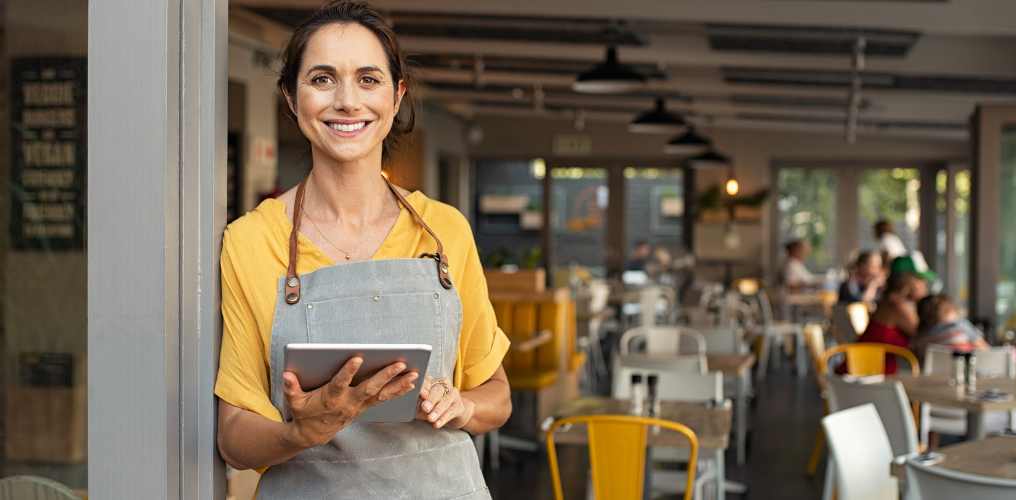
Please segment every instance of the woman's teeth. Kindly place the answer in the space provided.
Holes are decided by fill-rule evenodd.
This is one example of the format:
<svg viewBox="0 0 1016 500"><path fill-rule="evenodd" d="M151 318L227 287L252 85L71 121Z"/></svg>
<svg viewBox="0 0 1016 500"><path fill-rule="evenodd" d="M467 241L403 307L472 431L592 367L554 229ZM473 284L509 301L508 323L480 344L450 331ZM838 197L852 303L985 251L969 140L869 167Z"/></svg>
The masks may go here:
<svg viewBox="0 0 1016 500"><path fill-rule="evenodd" d="M361 129L365 126L366 122L359 122L354 124L350 124L328 123L331 128L338 131L347 132L351 132L356 131Z"/></svg>

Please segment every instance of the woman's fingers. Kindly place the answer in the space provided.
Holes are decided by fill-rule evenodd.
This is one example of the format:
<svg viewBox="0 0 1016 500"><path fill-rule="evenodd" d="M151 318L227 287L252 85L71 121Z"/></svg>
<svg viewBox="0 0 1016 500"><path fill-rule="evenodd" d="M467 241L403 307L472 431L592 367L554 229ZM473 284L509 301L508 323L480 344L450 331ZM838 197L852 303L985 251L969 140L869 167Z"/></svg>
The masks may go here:
<svg viewBox="0 0 1016 500"><path fill-rule="evenodd" d="M461 412L461 396L457 389L452 386L447 379L439 379L449 387L446 395L443 390L437 390L442 388L442 383L438 382L434 386L432 392L432 398L437 393L442 393L442 397L434 405L427 415L427 420L434 424L435 428L439 428L456 416ZM425 404L430 402L428 400Z"/></svg>
<svg viewBox="0 0 1016 500"><path fill-rule="evenodd" d="M283 375L283 392L291 409L300 404L307 394L302 389L295 374L287 371Z"/></svg>
<svg viewBox="0 0 1016 500"><path fill-rule="evenodd" d="M371 405L390 400L400 396L408 392L414 388L414 383L418 378L418 373L414 372L410 372L390 381L377 393Z"/></svg>
<svg viewBox="0 0 1016 500"><path fill-rule="evenodd" d="M369 399L378 395L382 389L400 373L407 368L404 362L396 362L386 367L367 379L359 383L356 388L360 395L361 401Z"/></svg>
<svg viewBox="0 0 1016 500"><path fill-rule="evenodd" d="M342 396L346 389L350 387L353 377L359 369L363 362L363 357L355 356L346 362L340 369L332 379L327 386L327 395L329 399L336 399Z"/></svg>
<svg viewBox="0 0 1016 500"><path fill-rule="evenodd" d="M446 379L439 379L428 377L429 380L425 381L423 389L429 391L429 394L421 404L421 408L425 413L429 413L446 397L446 393L453 389L450 380Z"/></svg>

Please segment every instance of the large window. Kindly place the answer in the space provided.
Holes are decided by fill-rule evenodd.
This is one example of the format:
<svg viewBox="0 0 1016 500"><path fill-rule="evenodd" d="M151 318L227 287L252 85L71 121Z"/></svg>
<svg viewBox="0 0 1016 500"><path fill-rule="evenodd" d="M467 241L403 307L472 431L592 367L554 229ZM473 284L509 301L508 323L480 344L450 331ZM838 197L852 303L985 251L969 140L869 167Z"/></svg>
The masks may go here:
<svg viewBox="0 0 1016 500"><path fill-rule="evenodd" d="M873 226L880 220L887 220L892 224L894 231L901 239L908 250L918 249L918 233L920 221L920 201L918 195L920 187L920 173L919 169L893 168L867 169L860 172L858 180L859 226L859 250L873 250L879 247L874 235ZM933 263L934 254L925 256Z"/></svg>
<svg viewBox="0 0 1016 500"><path fill-rule="evenodd" d="M805 264L814 272L822 272L837 265L839 258L836 254L836 236L837 220L836 213L839 176L834 169L822 169L785 168L780 170L778 182L779 196L777 201L779 212L779 242L781 249L788 243L794 240L807 240L811 245L811 251Z"/></svg>
<svg viewBox="0 0 1016 500"><path fill-rule="evenodd" d="M603 168L563 168L553 168L551 174L553 179L555 218L553 222L555 231L555 265L560 266L578 265L589 267L596 275L605 275L605 234L609 195L607 180L607 170Z"/></svg>
<svg viewBox="0 0 1016 500"><path fill-rule="evenodd" d="M1000 190L1001 195L999 239L1000 247L1000 263L997 290L996 311L999 325L1003 328L1016 329L1016 126L1008 126L1003 128L1001 137L1002 153Z"/></svg>
<svg viewBox="0 0 1016 500"><path fill-rule="evenodd" d="M0 186L0 298L0 375L3 385L0 419L0 477L15 475L44 476L76 489L87 488L86 441L86 370L87 336L86 209L87 1L11 0L0 4Z"/></svg>
<svg viewBox="0 0 1016 500"><path fill-rule="evenodd" d="M630 252L636 243L645 242L656 248L662 248L672 255L681 250L683 217L685 208L684 181L681 169L640 168L629 167L624 169L626 188L625 204L626 202L625 227L627 242L626 248Z"/></svg>

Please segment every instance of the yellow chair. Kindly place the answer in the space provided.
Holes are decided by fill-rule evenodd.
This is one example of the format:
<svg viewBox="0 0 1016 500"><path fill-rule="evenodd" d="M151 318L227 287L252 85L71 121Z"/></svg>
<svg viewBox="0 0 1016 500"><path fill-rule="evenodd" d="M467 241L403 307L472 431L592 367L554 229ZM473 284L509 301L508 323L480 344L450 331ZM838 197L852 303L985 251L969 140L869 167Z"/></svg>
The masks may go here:
<svg viewBox="0 0 1016 500"><path fill-rule="evenodd" d="M599 500L637 500L643 498L644 476L646 471L647 427L657 426L683 434L690 443L689 465L684 500L691 500L693 492L694 478L699 446L695 433L684 425L671 421L653 418L619 415L585 415L557 420L547 432L546 441L556 500L564 499L553 436L556 428L569 424L587 424L589 450L594 496Z"/></svg>
<svg viewBox="0 0 1016 500"><path fill-rule="evenodd" d="M846 310L849 320L858 336L862 335L868 326L870 313L869 305L862 302L855 302L846 306Z"/></svg>
<svg viewBox="0 0 1016 500"><path fill-rule="evenodd" d="M824 404L823 417L829 414L826 383L822 366L822 354L826 351L823 324L812 322L805 325L803 330L806 344L809 350L813 368ZM807 477L812 477L816 471L824 443L824 434L821 427L819 428L807 470Z"/></svg>
<svg viewBox="0 0 1016 500"><path fill-rule="evenodd" d="M836 346L825 351L820 361L821 376L827 371L828 359L837 354L846 353L846 370L848 374L859 377L885 373L885 355L892 354L904 358L909 362L913 376L918 376L920 372L919 364L915 355L907 349L897 346L873 342L861 342Z"/></svg>

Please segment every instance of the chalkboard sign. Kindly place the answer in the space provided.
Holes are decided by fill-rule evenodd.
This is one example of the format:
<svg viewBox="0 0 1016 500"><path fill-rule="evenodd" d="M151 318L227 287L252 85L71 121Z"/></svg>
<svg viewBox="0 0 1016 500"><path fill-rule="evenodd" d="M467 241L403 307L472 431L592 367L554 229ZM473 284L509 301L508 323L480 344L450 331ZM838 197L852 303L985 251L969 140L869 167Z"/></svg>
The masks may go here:
<svg viewBox="0 0 1016 500"><path fill-rule="evenodd" d="M48 57L44 58L15 58L11 60L11 167L12 200L10 229L12 247L17 250L82 250L85 246L85 224L87 120L86 57Z"/></svg>

